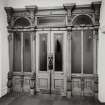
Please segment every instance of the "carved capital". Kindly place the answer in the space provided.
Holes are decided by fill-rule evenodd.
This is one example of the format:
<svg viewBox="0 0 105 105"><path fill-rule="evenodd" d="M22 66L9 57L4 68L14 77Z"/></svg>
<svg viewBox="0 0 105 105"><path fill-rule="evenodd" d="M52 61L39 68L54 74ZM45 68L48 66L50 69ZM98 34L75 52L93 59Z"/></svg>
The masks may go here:
<svg viewBox="0 0 105 105"><path fill-rule="evenodd" d="M13 75L13 72L9 71L11 72L8 72L8 79L12 79Z"/></svg>
<svg viewBox="0 0 105 105"><path fill-rule="evenodd" d="M98 39L98 29L96 28L95 27L93 35L93 39L99 40Z"/></svg>
<svg viewBox="0 0 105 105"><path fill-rule="evenodd" d="M67 27L67 31L71 32L72 30L72 26L68 26L70 27Z"/></svg>
<svg viewBox="0 0 105 105"><path fill-rule="evenodd" d="M8 35L8 41L11 41L12 39L12 35L10 35L12 34Z"/></svg>
<svg viewBox="0 0 105 105"><path fill-rule="evenodd" d="M37 12L38 8L36 5L34 6L26 6L26 10L29 12L30 16L31 20L32 18L32 23L34 23L35 17L35 13Z"/></svg>

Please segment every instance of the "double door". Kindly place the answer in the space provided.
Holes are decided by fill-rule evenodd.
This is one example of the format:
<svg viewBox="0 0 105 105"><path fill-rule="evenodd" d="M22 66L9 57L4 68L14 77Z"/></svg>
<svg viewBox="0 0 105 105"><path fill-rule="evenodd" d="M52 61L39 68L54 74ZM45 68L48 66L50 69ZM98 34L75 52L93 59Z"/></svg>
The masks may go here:
<svg viewBox="0 0 105 105"><path fill-rule="evenodd" d="M56 94L60 94L64 96L66 95L66 40L67 35L65 31L40 31L36 33L36 88L37 92L45 93Z"/></svg>

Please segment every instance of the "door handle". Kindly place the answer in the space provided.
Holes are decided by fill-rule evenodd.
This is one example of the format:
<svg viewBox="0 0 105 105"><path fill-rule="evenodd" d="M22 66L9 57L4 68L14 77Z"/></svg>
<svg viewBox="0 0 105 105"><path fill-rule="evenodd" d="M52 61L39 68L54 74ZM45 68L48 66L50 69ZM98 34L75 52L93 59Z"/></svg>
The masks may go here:
<svg viewBox="0 0 105 105"><path fill-rule="evenodd" d="M49 70L52 70L53 68L53 56L51 54L48 58L49 63L48 64Z"/></svg>

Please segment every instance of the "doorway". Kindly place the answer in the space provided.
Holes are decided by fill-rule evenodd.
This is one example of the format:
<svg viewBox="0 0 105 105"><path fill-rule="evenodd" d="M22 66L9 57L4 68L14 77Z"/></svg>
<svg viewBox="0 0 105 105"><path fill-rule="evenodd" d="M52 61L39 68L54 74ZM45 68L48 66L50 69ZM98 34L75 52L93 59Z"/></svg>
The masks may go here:
<svg viewBox="0 0 105 105"><path fill-rule="evenodd" d="M38 92L54 94L60 94L66 96L66 31L40 31L36 33L36 89Z"/></svg>
<svg viewBox="0 0 105 105"><path fill-rule="evenodd" d="M73 30L72 32L71 49L71 65L72 81L72 95L89 96L93 96L94 94L94 78L95 72L96 74L94 62L95 56L94 56L96 52L95 49L95 41L96 41L93 37L93 29L89 29L89 27L87 28L82 28L79 30Z"/></svg>

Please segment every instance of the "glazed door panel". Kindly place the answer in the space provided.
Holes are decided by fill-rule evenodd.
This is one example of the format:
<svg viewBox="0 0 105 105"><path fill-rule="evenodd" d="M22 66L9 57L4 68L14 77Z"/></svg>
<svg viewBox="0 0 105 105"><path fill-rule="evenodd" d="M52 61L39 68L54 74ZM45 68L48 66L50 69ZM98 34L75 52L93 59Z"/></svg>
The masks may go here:
<svg viewBox="0 0 105 105"><path fill-rule="evenodd" d="M41 31L43 32L37 32L36 37L36 75L37 83L36 81L37 91L44 92L45 92L49 93L50 89L50 85L49 87L50 81L50 73L48 69L48 58L47 58L49 50L50 50L49 47L50 49L49 45L50 47L50 43L48 39L50 38L50 36L49 32Z"/></svg>
<svg viewBox="0 0 105 105"><path fill-rule="evenodd" d="M77 31L73 31L72 34L71 49L71 63L72 61L71 66L71 70L72 74L73 74L77 75L73 77L72 75L72 95L81 95L81 78L77 76L79 75L77 74L81 74L81 58L82 60L81 55L81 46L82 48L81 44L81 40L82 42L81 37L81 31L79 30L75 30Z"/></svg>
<svg viewBox="0 0 105 105"><path fill-rule="evenodd" d="M61 31L62 32L54 31L53 32L47 31L43 31L41 32L37 32L36 39L36 47L37 51L36 55L37 59L36 64L37 62L36 66L37 64L36 72L37 78L36 76L37 80L37 91L45 93L49 93L54 94L52 93L66 95L66 90L65 86L66 82L65 72L64 68L65 70L65 65L64 61L66 57L65 56L66 47L64 47L66 44L66 33Z"/></svg>
<svg viewBox="0 0 105 105"><path fill-rule="evenodd" d="M52 92L56 92L56 94L61 94L62 96L66 96L66 63L67 65L66 60L66 43L67 35L65 31L53 31L51 34L52 41L51 44L52 44L51 49L51 53L53 53L53 58L54 58L53 62L54 64L52 72L51 70L52 74Z"/></svg>
<svg viewBox="0 0 105 105"><path fill-rule="evenodd" d="M71 65L72 81L72 95L93 96L94 94L94 76L93 59L93 51L94 47L93 44L94 46L93 35L93 30L89 29L83 29L85 30L81 29L83 30L78 30L72 31L71 49Z"/></svg>

